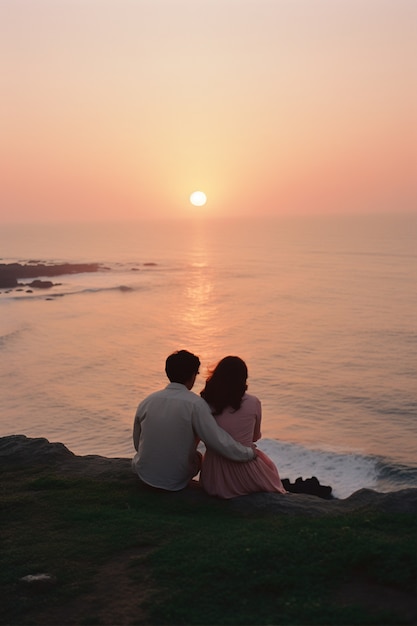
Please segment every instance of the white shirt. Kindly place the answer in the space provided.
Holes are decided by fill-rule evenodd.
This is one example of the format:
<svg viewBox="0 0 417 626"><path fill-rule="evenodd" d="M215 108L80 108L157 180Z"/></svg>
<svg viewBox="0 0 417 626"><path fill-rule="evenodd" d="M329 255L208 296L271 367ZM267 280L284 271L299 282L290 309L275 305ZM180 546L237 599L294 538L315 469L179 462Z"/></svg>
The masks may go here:
<svg viewBox="0 0 417 626"><path fill-rule="evenodd" d="M207 447L232 460L241 462L253 460L255 454L252 448L244 446L236 441L224 430L217 425L206 402L198 395L188 390L185 385L178 383L169 383L165 389L153 393L140 403L137 409L134 422L133 435L134 446L137 452L132 461L133 468L142 481L154 487L175 491L185 488L193 475L192 469L195 465L196 447L200 438Z"/></svg>

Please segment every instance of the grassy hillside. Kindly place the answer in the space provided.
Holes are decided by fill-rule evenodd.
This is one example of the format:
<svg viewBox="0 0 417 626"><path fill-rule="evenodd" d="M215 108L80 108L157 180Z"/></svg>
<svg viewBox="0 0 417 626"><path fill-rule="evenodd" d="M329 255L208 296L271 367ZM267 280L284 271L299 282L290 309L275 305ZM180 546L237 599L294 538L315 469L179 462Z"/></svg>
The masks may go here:
<svg viewBox="0 0 417 626"><path fill-rule="evenodd" d="M134 477L128 475L125 480L93 479L63 476L47 468L16 469L3 472L1 487L1 558L0 579L2 602L0 624L137 624L198 625L252 624L319 625L416 624L417 608L415 597L417 566L416 515L362 514L315 518L304 516L241 515L233 512L220 501L178 498L175 494L141 492ZM28 584L20 580L23 576L39 573L51 574L51 582Z"/></svg>

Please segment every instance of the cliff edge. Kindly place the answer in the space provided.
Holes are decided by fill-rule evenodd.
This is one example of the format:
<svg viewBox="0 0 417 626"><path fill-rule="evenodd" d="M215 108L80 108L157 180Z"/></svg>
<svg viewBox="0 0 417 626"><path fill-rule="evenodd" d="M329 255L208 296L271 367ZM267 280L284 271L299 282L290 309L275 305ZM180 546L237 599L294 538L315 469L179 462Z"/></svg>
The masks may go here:
<svg viewBox="0 0 417 626"><path fill-rule="evenodd" d="M389 513L417 513L417 488L410 488L394 492L381 493L368 489L360 489L347 498L327 500L313 495L291 493L284 495L273 493L257 493L239 497L223 502L225 506L245 515L258 514L274 514L320 516L327 515L340 515L357 512L371 511ZM0 469L7 470L35 466L49 467L56 472L68 475L79 476L100 480L130 480L138 484L138 494L142 488L131 468L131 458L109 458L97 455L77 456L61 443L52 443L44 438L30 438L23 435L11 435L0 438ZM213 499L202 490L196 480L189 487L181 492L163 493L160 496L179 499L208 500Z"/></svg>

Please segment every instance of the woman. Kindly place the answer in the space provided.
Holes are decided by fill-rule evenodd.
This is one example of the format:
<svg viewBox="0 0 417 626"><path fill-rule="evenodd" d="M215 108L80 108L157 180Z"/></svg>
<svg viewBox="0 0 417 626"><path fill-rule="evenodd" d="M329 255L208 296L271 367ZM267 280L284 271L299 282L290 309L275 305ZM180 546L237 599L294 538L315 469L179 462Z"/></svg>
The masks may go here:
<svg viewBox="0 0 417 626"><path fill-rule="evenodd" d="M258 398L246 393L248 372L245 362L237 356L227 356L219 362L206 381L205 387L200 394L210 406L213 414L220 426L242 444L249 446L261 438L261 404ZM258 449L255 460L245 463L237 463L230 461L207 448L202 465L200 480L205 491L211 495L226 499L255 492L273 492L286 493L275 465L266 454Z"/></svg>

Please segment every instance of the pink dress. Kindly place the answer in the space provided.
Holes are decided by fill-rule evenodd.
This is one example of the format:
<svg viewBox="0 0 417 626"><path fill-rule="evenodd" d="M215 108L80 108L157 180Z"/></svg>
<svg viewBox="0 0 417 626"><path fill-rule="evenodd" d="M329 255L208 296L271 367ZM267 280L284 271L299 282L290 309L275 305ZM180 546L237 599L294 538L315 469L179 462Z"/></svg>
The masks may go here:
<svg viewBox="0 0 417 626"><path fill-rule="evenodd" d="M256 492L273 492L286 493L275 465L269 457L261 451L257 449L257 457L252 461L242 463L229 460L221 456L212 450L207 449L203 461L200 476L200 480L204 489L208 494L225 499ZM248 394L243 395L241 407L236 412L231 408L226 408L216 419L217 423L235 439L244 445L249 446L261 438L261 404L258 398Z"/></svg>

